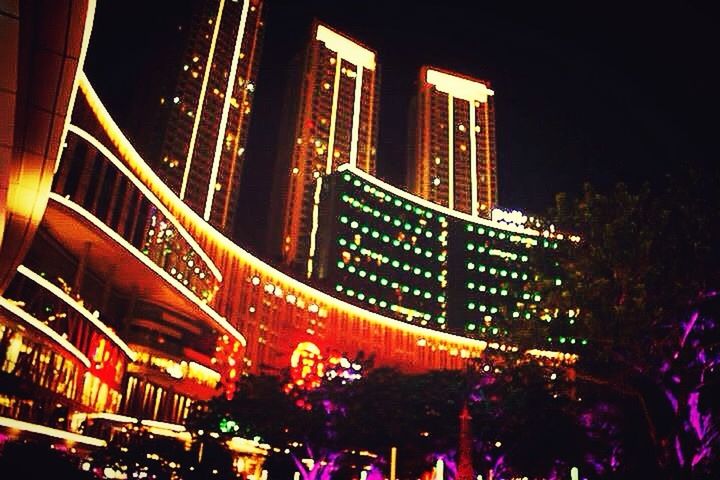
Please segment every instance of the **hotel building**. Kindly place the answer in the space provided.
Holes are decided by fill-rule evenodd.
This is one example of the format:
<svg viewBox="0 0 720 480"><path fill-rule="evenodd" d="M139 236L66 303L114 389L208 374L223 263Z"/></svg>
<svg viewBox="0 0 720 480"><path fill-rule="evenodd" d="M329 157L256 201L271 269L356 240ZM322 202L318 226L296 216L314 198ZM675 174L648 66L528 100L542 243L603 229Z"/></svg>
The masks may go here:
<svg viewBox="0 0 720 480"><path fill-rule="evenodd" d="M291 150L287 149L287 158L280 160L284 171L279 181L284 183L278 190L283 199L281 250L284 263L309 276L312 271L315 252L314 235L317 229L319 200L323 179L343 164L349 164L371 174L375 172L379 78L375 52L322 24L315 23L312 30L312 38L306 54L301 85L293 114L295 119Z"/></svg>
<svg viewBox="0 0 720 480"><path fill-rule="evenodd" d="M494 111L493 100L494 93L487 81L469 78L463 75L426 66L421 69L416 104L416 123L412 136L407 182L412 192L423 198L453 210L475 216L489 217L497 202L497 184Z"/></svg>
<svg viewBox="0 0 720 480"><path fill-rule="evenodd" d="M262 25L262 0L231 1L227 0L205 0L195 22L190 28L188 42L174 93L160 100L164 108L169 109L157 165L158 173L179 197L207 221L223 232L231 233L238 196L256 80Z"/></svg>

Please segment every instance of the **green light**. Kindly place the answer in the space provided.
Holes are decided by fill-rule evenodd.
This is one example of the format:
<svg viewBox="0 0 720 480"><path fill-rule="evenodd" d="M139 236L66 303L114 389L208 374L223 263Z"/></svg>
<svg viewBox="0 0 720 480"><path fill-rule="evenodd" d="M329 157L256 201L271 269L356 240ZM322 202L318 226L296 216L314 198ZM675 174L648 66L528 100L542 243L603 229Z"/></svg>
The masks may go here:
<svg viewBox="0 0 720 480"><path fill-rule="evenodd" d="M560 338L559 336L559 341L562 345L563 344L566 342L566 338L561 336Z"/></svg>
<svg viewBox="0 0 720 480"><path fill-rule="evenodd" d="M383 300L382 300L379 302L379 306L383 308L387 307L387 302Z"/></svg>
<svg viewBox="0 0 720 480"><path fill-rule="evenodd" d="M341 269L343 269L345 265L344 262L340 261L337 262L337 267Z"/></svg>
<svg viewBox="0 0 720 480"><path fill-rule="evenodd" d="M479 307L479 311L484 312L488 309L487 308L485 305L480 305Z"/></svg>
<svg viewBox="0 0 720 480"><path fill-rule="evenodd" d="M495 287L491 287L490 289L490 293L492 294L496 294L497 292L497 288Z"/></svg>
<svg viewBox="0 0 720 480"><path fill-rule="evenodd" d="M380 236L379 232L375 231L373 231L371 235L373 239L374 237L376 240Z"/></svg>
<svg viewBox="0 0 720 480"><path fill-rule="evenodd" d="M419 289L415 289L414 288L413 293L415 296L419 296L421 292L420 291Z"/></svg>
<svg viewBox="0 0 720 480"><path fill-rule="evenodd" d="M428 250L426 250L425 253L425 257L429 258L432 257L432 252L431 252Z"/></svg>
<svg viewBox="0 0 720 480"><path fill-rule="evenodd" d="M478 229L478 234L483 234L485 233L485 229L480 227Z"/></svg>
<svg viewBox="0 0 720 480"><path fill-rule="evenodd" d="M362 233L367 234L369 232L369 228L367 226L363 226L361 229Z"/></svg>
<svg viewBox="0 0 720 480"><path fill-rule="evenodd" d="M410 229L411 231L412 226L410 224L406 223L404 225L404 229L409 231Z"/></svg>
<svg viewBox="0 0 720 480"><path fill-rule="evenodd" d="M499 239L503 239L505 238L505 234L504 233L500 233L498 236Z"/></svg>
<svg viewBox="0 0 720 480"><path fill-rule="evenodd" d="M488 234L490 237L494 237L495 236L495 232L494 230L490 230L489 229Z"/></svg>
<svg viewBox="0 0 720 480"><path fill-rule="evenodd" d="M480 285L479 287L479 291L484 292L486 291L486 286L484 285Z"/></svg>
<svg viewBox="0 0 720 480"><path fill-rule="evenodd" d="M588 341L586 339L582 339L584 340L581 340L581 344L583 345L587 345Z"/></svg>
<svg viewBox="0 0 720 480"><path fill-rule="evenodd" d="M470 243L471 244L467 244L467 250L469 251L473 251L474 249L474 245Z"/></svg>
<svg viewBox="0 0 720 480"><path fill-rule="evenodd" d="M354 186L358 187L362 185L361 184L360 180L357 180L357 179L353 182Z"/></svg>
<svg viewBox="0 0 720 480"><path fill-rule="evenodd" d="M395 206L399 207L402 206L402 201L398 199L397 198L394 202Z"/></svg>
<svg viewBox="0 0 720 480"><path fill-rule="evenodd" d="M532 318L531 317L531 316L530 312L526 312L525 314L525 318L528 319Z"/></svg>
<svg viewBox="0 0 720 480"><path fill-rule="evenodd" d="M357 298L360 300L364 300L365 296L363 293L358 293Z"/></svg>
<svg viewBox="0 0 720 480"><path fill-rule="evenodd" d="M348 270L350 273L354 273L356 270L357 269L353 266L351 264L348 268Z"/></svg>
<svg viewBox="0 0 720 480"><path fill-rule="evenodd" d="M438 301L442 303L443 302L445 302L445 297L441 295L437 297Z"/></svg>
<svg viewBox="0 0 720 480"><path fill-rule="evenodd" d="M490 268L489 273L494 275L495 273L496 275L497 269L493 267L494 268Z"/></svg>
<svg viewBox="0 0 720 480"><path fill-rule="evenodd" d="M558 278L556 279L555 280L555 284L556 286L560 286L562 284L562 280Z"/></svg>
<svg viewBox="0 0 720 480"><path fill-rule="evenodd" d="M403 245L403 249L407 251L409 251L411 248L410 244L407 244L407 243Z"/></svg>
<svg viewBox="0 0 720 480"><path fill-rule="evenodd" d="M344 246L348 243L347 242L344 238L340 238L338 241L338 244L342 246Z"/></svg>
<svg viewBox="0 0 720 480"><path fill-rule="evenodd" d="M503 289L501 290L500 291L501 296L507 296L508 292L508 291Z"/></svg>
<svg viewBox="0 0 720 480"><path fill-rule="evenodd" d="M409 264L404 264L403 267L403 271L409 271L411 268Z"/></svg>
<svg viewBox="0 0 720 480"><path fill-rule="evenodd" d="M348 223L348 217L344 216L341 216L340 219L341 223L346 224Z"/></svg>
<svg viewBox="0 0 720 480"><path fill-rule="evenodd" d="M478 271L483 272L485 272L486 268L484 265L481 265L478 267Z"/></svg>
<svg viewBox="0 0 720 480"><path fill-rule="evenodd" d="M393 246L397 247L401 245L399 244L402 243L398 240L396 239L392 241Z"/></svg>
<svg viewBox="0 0 720 480"><path fill-rule="evenodd" d="M357 221L352 221L350 224L351 228L356 229L359 225Z"/></svg>
<svg viewBox="0 0 720 480"><path fill-rule="evenodd" d="M527 280L528 277L527 274L523 274L521 278L523 280Z"/></svg>
<svg viewBox="0 0 720 480"><path fill-rule="evenodd" d="M377 280L377 275L375 274L371 274L369 277L370 280L374 282Z"/></svg>
<svg viewBox="0 0 720 480"><path fill-rule="evenodd" d="M469 282L467 285L468 290L469 289L473 289L475 288L475 284L473 282Z"/></svg>
<svg viewBox="0 0 720 480"><path fill-rule="evenodd" d="M396 227L400 227L402 223L399 219L395 219L393 222L393 223Z"/></svg>
<svg viewBox="0 0 720 480"><path fill-rule="evenodd" d="M498 333L498 329L497 327L493 327L491 331L493 335L496 335Z"/></svg>
<svg viewBox="0 0 720 480"><path fill-rule="evenodd" d="M479 247L478 248L478 252L482 253L485 252L485 248L481 246Z"/></svg>
<svg viewBox="0 0 720 480"><path fill-rule="evenodd" d="M390 222L391 218L389 215L385 214L384 216L383 214L383 220L386 222Z"/></svg>
<svg viewBox="0 0 720 480"><path fill-rule="evenodd" d="M471 330L472 331L476 329L476 325L471 323L467 325L468 330Z"/></svg>
<svg viewBox="0 0 720 480"><path fill-rule="evenodd" d="M421 273L421 269L417 267L416 267L413 269L413 273L416 275L420 275Z"/></svg>
<svg viewBox="0 0 720 480"><path fill-rule="evenodd" d="M350 289L346 291L346 294L351 297L353 297L355 294L354 290Z"/></svg>
<svg viewBox="0 0 720 480"><path fill-rule="evenodd" d="M445 261L446 257L442 254L438 256L438 261L442 261L441 262Z"/></svg>
<svg viewBox="0 0 720 480"><path fill-rule="evenodd" d="M507 271L505 270L501 270L500 273L500 275L504 277L507 276Z"/></svg>
<svg viewBox="0 0 720 480"><path fill-rule="evenodd" d="M429 292L425 292L423 296L426 299L430 299L432 295Z"/></svg>
<svg viewBox="0 0 720 480"><path fill-rule="evenodd" d="M432 234L430 231L426 231L425 234L427 238L432 238L433 235Z"/></svg>
<svg viewBox="0 0 720 480"><path fill-rule="evenodd" d="M381 278L380 281L381 285L386 286L387 286L388 282L389 281L385 278Z"/></svg>
<svg viewBox="0 0 720 480"><path fill-rule="evenodd" d="M373 215L375 218L379 218L380 216L381 215L379 211L375 210L373 211Z"/></svg>
<svg viewBox="0 0 720 480"><path fill-rule="evenodd" d="M534 297L534 301L538 302L541 301L541 296L539 295L535 295Z"/></svg>
<svg viewBox="0 0 720 480"><path fill-rule="evenodd" d="M498 311L497 307L491 307L490 312L490 313L494 313L493 314L498 312Z"/></svg>
<svg viewBox="0 0 720 480"><path fill-rule="evenodd" d="M366 271L362 270L361 269L358 273L361 278L363 278L367 275Z"/></svg>
<svg viewBox="0 0 720 480"><path fill-rule="evenodd" d="M373 297L372 297L368 299L368 302L373 305L376 303L376 299Z"/></svg>
<svg viewBox="0 0 720 480"><path fill-rule="evenodd" d="M415 208L415 213L419 215L422 215L423 214L423 210L418 207Z"/></svg>
<svg viewBox="0 0 720 480"><path fill-rule="evenodd" d="M431 279L431 272L429 271L425 271L424 274L425 278L429 279L430 277Z"/></svg>
<svg viewBox="0 0 720 480"><path fill-rule="evenodd" d="M445 318L443 317L439 317L438 316L437 321L440 324L444 324L445 322Z"/></svg>
<svg viewBox="0 0 720 480"><path fill-rule="evenodd" d="M467 225L467 227L466 227L468 232L473 232L474 229L472 225Z"/></svg>
<svg viewBox="0 0 720 480"><path fill-rule="evenodd" d="M467 269L470 270L474 269L475 267L474 263L470 262L468 262L467 265Z"/></svg>
<svg viewBox="0 0 720 480"><path fill-rule="evenodd" d="M422 234L422 229L418 227L417 226L414 230L415 233L419 235Z"/></svg>
<svg viewBox="0 0 720 480"><path fill-rule="evenodd" d="M234 420L223 418L219 424L219 428L220 432L225 433L231 433L238 432L240 428L238 424Z"/></svg>
<svg viewBox="0 0 720 480"><path fill-rule="evenodd" d="M412 210L412 206L410 204L406 204L405 207L406 211L408 211L408 212Z"/></svg>
<svg viewBox="0 0 720 480"><path fill-rule="evenodd" d="M343 178L345 181L349 181L351 180L351 176L349 174L345 174L344 173Z"/></svg>
<svg viewBox="0 0 720 480"><path fill-rule="evenodd" d="M519 318L520 314L519 312L515 311L512 313L512 317L515 318Z"/></svg>
<svg viewBox="0 0 720 480"><path fill-rule="evenodd" d="M472 303L468 303L467 308L470 310L474 310L475 308L475 304L471 302Z"/></svg>
<svg viewBox="0 0 720 480"><path fill-rule="evenodd" d="M349 246L350 250L354 250L353 251L357 250L358 246L354 243L351 243Z"/></svg>
<svg viewBox="0 0 720 480"><path fill-rule="evenodd" d="M409 287L404 285L403 287L402 285L401 291L404 293L408 293L409 291Z"/></svg>
<svg viewBox="0 0 720 480"><path fill-rule="evenodd" d="M527 262L528 261L528 257L524 255L520 257L522 258L521 259L523 262Z"/></svg>
<svg viewBox="0 0 720 480"><path fill-rule="evenodd" d="M337 286L336 284L336 290L337 292L341 292L342 291L344 287L342 285L338 284Z"/></svg>
<svg viewBox="0 0 720 480"><path fill-rule="evenodd" d="M433 216L431 212L426 212L425 214L428 219L431 219Z"/></svg>
<svg viewBox="0 0 720 480"><path fill-rule="evenodd" d="M516 279L517 279L518 275L517 272L512 272L511 274L511 278Z"/></svg>
<svg viewBox="0 0 720 480"><path fill-rule="evenodd" d="M396 268L400 267L399 266L399 261L395 260L394 259L391 263L392 266Z"/></svg>

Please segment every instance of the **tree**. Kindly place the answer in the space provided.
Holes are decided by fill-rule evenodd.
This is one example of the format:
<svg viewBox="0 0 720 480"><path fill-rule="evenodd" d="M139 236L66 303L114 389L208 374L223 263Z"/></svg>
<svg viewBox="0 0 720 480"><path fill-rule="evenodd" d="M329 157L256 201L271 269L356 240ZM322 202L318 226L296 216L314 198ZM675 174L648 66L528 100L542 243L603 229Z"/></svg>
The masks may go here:
<svg viewBox="0 0 720 480"><path fill-rule="evenodd" d="M561 261L567 279L562 292L548 293L551 302L561 309L580 307L582 318L579 326L590 342L578 365L578 378L588 398L619 413L623 420L633 420L636 411L644 422L627 422L622 428L625 438L619 452L625 454L613 468L619 474L626 468L636 467L646 474L676 478L719 474L715 451L718 447L716 375L718 357L716 337L718 319L715 296L720 288L720 257L717 247L717 213L720 209L720 177L717 172L687 172L675 177L669 177L665 185L655 191L646 186L634 193L621 183L608 195L597 193L587 185L579 199L570 199L561 193L550 216L556 224L580 234L582 238L580 245L568 253ZM636 449L643 443L649 446L644 452ZM633 432L628 425L636 425L641 429Z"/></svg>

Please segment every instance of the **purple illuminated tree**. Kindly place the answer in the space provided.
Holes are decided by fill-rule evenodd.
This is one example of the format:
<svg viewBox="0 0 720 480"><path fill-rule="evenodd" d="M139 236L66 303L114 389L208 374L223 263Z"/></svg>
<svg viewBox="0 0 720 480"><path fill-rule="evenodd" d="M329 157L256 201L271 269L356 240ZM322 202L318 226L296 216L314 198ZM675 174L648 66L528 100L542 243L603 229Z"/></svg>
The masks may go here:
<svg viewBox="0 0 720 480"><path fill-rule="evenodd" d="M717 245L717 217L720 210L720 179L717 172L687 173L668 178L665 185L652 191L647 185L635 194L622 184L605 196L586 186L580 198L572 200L561 193L552 215L556 224L582 235L581 245L566 254L561 263L566 275L565 290L549 292L547 297L559 308L581 307L579 327L591 344L581 355L577 377L579 390L588 404L583 421L596 432L604 432L612 446L607 457L598 461L598 471L605 475L650 475L656 478L706 478L720 475L717 456L718 442L717 341L719 320L716 293L720 287L720 257Z"/></svg>

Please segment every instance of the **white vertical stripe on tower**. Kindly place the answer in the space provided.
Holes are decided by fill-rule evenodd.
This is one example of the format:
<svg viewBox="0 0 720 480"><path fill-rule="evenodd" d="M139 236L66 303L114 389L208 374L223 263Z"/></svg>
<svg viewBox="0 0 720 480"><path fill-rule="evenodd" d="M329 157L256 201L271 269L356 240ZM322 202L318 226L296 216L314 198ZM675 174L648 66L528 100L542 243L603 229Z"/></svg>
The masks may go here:
<svg viewBox="0 0 720 480"><path fill-rule="evenodd" d="M448 193L448 208L454 209L454 117L454 99L452 95L448 93Z"/></svg>
<svg viewBox="0 0 720 480"><path fill-rule="evenodd" d="M208 192L206 200L204 215L204 220L209 220L214 195L222 149L225 139L228 115L233 92L236 82L237 65L241 51L249 5L250 0L245 0L243 4L242 11L234 48L230 71L227 84L221 118L217 138L210 179L208 183ZM238 108L244 108L241 104Z"/></svg>
<svg viewBox="0 0 720 480"><path fill-rule="evenodd" d="M309 253L307 265L307 278L311 277L313 269L313 261L316 245L316 238L318 226L319 208L321 190L323 177L321 175L317 180L313 199L312 222L312 227L310 237Z"/></svg>
<svg viewBox="0 0 720 480"><path fill-rule="evenodd" d="M358 65L356 73L353 113L353 117L352 132L350 150L350 162L352 166L356 166L357 160L358 142L360 117L362 86L363 66Z"/></svg>
<svg viewBox="0 0 720 480"><path fill-rule="evenodd" d="M202 113L206 91L210 73L212 66L216 43L222 18L223 9L225 0L220 0L218 11L216 18L213 32L202 82L190 140L181 187L179 195L180 199L184 199L192 161L192 157L194 153L195 144L197 137L197 133Z"/></svg>
<svg viewBox="0 0 720 480"><path fill-rule="evenodd" d="M470 129L470 166L471 188L471 215L476 216L479 214L478 205L478 199L477 184L478 180L477 169L477 141L475 129L476 123L475 101L469 99Z"/></svg>
<svg viewBox="0 0 720 480"><path fill-rule="evenodd" d="M333 94L328 144L327 158L326 163L326 174L330 174L332 170L335 131L337 112L337 106L339 91L339 86L341 67L342 58L338 52L336 58L336 66L333 85Z"/></svg>

